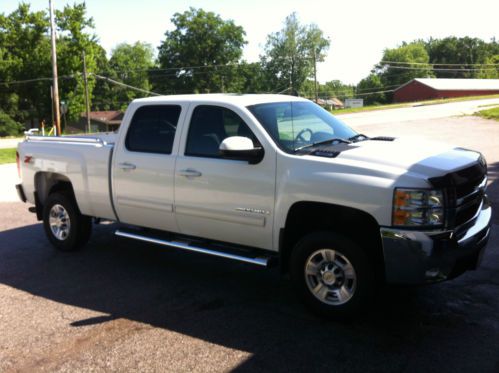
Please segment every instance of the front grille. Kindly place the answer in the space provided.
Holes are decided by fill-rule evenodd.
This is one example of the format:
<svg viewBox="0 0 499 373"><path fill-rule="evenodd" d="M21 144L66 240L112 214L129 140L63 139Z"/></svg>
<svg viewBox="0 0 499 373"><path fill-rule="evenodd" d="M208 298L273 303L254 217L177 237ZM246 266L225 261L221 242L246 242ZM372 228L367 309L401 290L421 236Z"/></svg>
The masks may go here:
<svg viewBox="0 0 499 373"><path fill-rule="evenodd" d="M454 180L458 181L455 185L456 198L461 199L473 193L482 182L486 176L486 171L479 163L473 166L460 171L455 172Z"/></svg>
<svg viewBox="0 0 499 373"><path fill-rule="evenodd" d="M486 173L486 168L477 162L471 166L455 172L450 173L442 177L434 178L430 180L435 187L444 189L446 196L446 202L447 210L446 226L451 229L465 224L474 218L481 206L483 198L487 178Z"/></svg>
<svg viewBox="0 0 499 373"><path fill-rule="evenodd" d="M472 200L462 205L457 206L456 210L455 219L455 226L459 226L467 222L473 218L476 214L481 206L482 201L483 197L483 193L480 193Z"/></svg>

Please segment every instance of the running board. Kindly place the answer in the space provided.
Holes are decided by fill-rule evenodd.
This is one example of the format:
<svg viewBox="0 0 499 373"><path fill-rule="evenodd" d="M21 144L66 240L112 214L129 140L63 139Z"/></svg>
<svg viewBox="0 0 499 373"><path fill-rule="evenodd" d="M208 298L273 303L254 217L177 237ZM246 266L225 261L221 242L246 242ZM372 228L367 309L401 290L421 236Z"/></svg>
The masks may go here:
<svg viewBox="0 0 499 373"><path fill-rule="evenodd" d="M136 233L132 233L120 230L115 231L115 236L123 237L164 246L176 248L188 251L200 253L224 258L266 267L268 267L271 258L262 256L258 257L253 257L238 255L234 254L201 247L178 241L172 241L144 236Z"/></svg>

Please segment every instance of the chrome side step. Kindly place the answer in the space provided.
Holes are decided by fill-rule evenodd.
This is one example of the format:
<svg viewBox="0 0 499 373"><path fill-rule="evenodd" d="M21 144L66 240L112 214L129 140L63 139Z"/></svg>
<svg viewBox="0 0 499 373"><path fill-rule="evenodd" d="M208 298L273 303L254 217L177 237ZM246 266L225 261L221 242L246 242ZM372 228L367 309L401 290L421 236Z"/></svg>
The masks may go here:
<svg viewBox="0 0 499 373"><path fill-rule="evenodd" d="M135 233L119 230L115 231L116 236L133 239L141 241L184 250L194 252L215 256L238 261L257 265L266 267L269 265L270 257L248 257L201 247L178 241L171 241L145 236Z"/></svg>

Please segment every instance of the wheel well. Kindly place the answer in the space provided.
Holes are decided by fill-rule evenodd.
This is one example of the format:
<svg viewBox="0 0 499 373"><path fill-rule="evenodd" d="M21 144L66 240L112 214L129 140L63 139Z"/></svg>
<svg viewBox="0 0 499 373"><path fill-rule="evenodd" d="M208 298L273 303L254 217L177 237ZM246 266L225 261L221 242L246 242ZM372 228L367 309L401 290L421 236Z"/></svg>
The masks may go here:
<svg viewBox="0 0 499 373"><path fill-rule="evenodd" d="M49 195L56 192L67 191L74 197L74 192L72 184L70 180L65 176L60 174L48 172L40 172L35 175L35 200L37 215L38 219L41 220L42 213L45 202Z"/></svg>
<svg viewBox="0 0 499 373"><path fill-rule="evenodd" d="M377 269L382 269L381 271L377 271L379 275L384 277L384 261L379 226L375 219L369 214L360 210L343 206L324 203L310 202L297 202L290 209L287 216L285 227L281 230L279 246L280 247L281 267L284 272L288 272L289 260L292 249L301 238L310 233L320 231L333 231L349 238L361 247L369 255L370 259L375 265Z"/></svg>

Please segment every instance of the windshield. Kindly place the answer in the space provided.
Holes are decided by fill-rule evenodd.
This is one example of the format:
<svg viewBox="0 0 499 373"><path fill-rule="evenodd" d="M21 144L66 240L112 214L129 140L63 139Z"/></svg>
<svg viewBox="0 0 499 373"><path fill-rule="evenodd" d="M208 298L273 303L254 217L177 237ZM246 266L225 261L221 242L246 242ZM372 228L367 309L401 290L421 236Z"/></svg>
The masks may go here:
<svg viewBox="0 0 499 373"><path fill-rule="evenodd" d="M292 153L305 146L337 138L344 139L348 139L358 134L341 121L319 106L311 102L280 102L278 103L269 103L250 106L248 108L270 135L283 150Z"/></svg>

